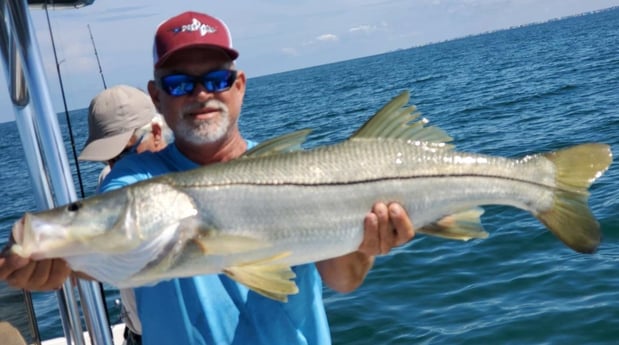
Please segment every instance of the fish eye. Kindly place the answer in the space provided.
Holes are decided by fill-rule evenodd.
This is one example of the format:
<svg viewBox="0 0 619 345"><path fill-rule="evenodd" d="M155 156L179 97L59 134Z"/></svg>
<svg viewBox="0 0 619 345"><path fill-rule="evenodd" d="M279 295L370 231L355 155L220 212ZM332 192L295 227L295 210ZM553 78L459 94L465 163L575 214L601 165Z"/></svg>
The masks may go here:
<svg viewBox="0 0 619 345"><path fill-rule="evenodd" d="M67 206L67 210L70 211L77 211L81 208L82 204L79 202L73 202Z"/></svg>

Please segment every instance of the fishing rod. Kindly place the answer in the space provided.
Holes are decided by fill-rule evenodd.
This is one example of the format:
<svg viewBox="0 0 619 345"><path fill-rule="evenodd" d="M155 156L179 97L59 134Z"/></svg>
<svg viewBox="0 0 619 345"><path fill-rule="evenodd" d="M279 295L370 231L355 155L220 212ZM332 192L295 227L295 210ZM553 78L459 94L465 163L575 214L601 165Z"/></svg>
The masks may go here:
<svg viewBox="0 0 619 345"><path fill-rule="evenodd" d="M61 93L62 97L69 135L73 156L75 163L76 169L76 173L78 180L80 191L81 197L84 198L85 194L81 175L80 166L77 157L77 153L68 109L64 89L63 82L60 70L60 64L58 60L55 43L50 20L49 15L47 3L46 2L44 6L48 27L49 33L55 61L56 65L57 74L60 86Z"/></svg>
<svg viewBox="0 0 619 345"><path fill-rule="evenodd" d="M96 47L93 35L89 24L87 24L88 29L90 36L91 41L93 46L94 52L97 62L99 70L100 75L103 83L104 89L108 89L107 88L104 76L100 62L98 53Z"/></svg>

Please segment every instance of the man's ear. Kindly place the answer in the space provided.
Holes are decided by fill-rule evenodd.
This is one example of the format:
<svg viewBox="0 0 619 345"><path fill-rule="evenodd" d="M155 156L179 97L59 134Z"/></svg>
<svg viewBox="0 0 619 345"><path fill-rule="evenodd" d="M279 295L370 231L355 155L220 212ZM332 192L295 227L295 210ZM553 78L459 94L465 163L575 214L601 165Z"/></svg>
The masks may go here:
<svg viewBox="0 0 619 345"><path fill-rule="evenodd" d="M151 126L151 135L153 136L154 144L157 148L162 145L168 144L166 142L165 144L162 134L162 130L161 126L157 123L152 123Z"/></svg>
<svg viewBox="0 0 619 345"><path fill-rule="evenodd" d="M160 91L156 84L154 80L150 80L147 86L150 97L155 106L159 113L160 112L161 112L160 106L160 102L159 93Z"/></svg>
<svg viewBox="0 0 619 345"><path fill-rule="evenodd" d="M237 72L237 82L235 85L238 89L244 93L245 92L246 84L246 76L244 72L240 70L238 71Z"/></svg>

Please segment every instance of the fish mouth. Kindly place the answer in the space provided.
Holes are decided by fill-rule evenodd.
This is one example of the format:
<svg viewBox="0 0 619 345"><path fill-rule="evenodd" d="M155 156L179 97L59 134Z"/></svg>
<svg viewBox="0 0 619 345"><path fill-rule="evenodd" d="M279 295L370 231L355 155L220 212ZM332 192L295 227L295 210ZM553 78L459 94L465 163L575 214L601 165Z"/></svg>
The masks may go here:
<svg viewBox="0 0 619 345"><path fill-rule="evenodd" d="M44 259L50 257L50 253L52 254L61 250L66 246L67 242L65 232L59 227L51 226L40 219L37 221L36 217L27 212L23 217L14 223L12 230L13 243L10 249L11 252L25 258L36 260Z"/></svg>
<svg viewBox="0 0 619 345"><path fill-rule="evenodd" d="M31 254L29 249L23 246L26 228L30 225L30 217L27 212L22 218L15 222L12 228L11 235L12 237L9 243L9 252L25 258L30 258Z"/></svg>
<svg viewBox="0 0 619 345"><path fill-rule="evenodd" d="M12 237L14 242L18 244L24 243L23 242L24 232L25 226L26 228L26 223L30 224L29 218L30 218L28 213L27 213L21 218L15 222L12 228Z"/></svg>
<svg viewBox="0 0 619 345"><path fill-rule="evenodd" d="M11 254L16 254L20 256L25 256L21 254L22 248L20 243L23 243L23 238L24 228L26 220L24 216L14 223L11 232L9 240L0 252L0 257L4 257Z"/></svg>

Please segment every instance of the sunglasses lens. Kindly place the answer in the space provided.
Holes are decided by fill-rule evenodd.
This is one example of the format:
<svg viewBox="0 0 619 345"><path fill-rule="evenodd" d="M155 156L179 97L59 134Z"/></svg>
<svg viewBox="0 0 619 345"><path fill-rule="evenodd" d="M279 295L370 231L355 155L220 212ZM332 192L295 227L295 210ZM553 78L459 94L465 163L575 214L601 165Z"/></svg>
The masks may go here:
<svg viewBox="0 0 619 345"><path fill-rule="evenodd" d="M228 70L215 70L217 71L212 71L204 75L202 78L203 85L207 91L212 92L221 92L227 90L231 87L234 82L236 78L236 71Z"/></svg>
<svg viewBox="0 0 619 345"><path fill-rule="evenodd" d="M180 96L192 93L194 88L195 82L193 77L187 75L181 74L174 74L166 76L161 79L161 83L164 90L169 94L173 96Z"/></svg>
<svg viewBox="0 0 619 345"><path fill-rule="evenodd" d="M236 71L230 70L215 70L198 77L182 74L174 74L165 76L161 78L161 86L169 95L176 96L181 96L191 94L195 87L195 82L200 82L207 91L213 93L222 92L228 90L234 84L237 75Z"/></svg>

